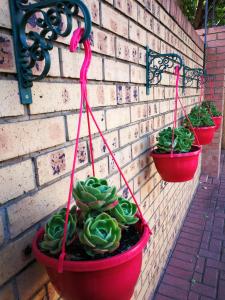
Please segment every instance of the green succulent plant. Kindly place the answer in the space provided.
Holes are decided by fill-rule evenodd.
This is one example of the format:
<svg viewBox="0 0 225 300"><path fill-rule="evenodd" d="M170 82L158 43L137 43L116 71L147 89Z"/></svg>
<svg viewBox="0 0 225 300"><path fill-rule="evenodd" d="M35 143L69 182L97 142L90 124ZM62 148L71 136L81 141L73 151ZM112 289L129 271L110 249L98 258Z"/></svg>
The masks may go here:
<svg viewBox="0 0 225 300"><path fill-rule="evenodd" d="M75 200L77 205L83 212L87 212L92 210L96 210L101 212L106 211L112 208L118 204L116 187L114 186L110 187L105 179L99 179L95 177L91 177L84 181L78 181L73 191L73 196Z"/></svg>
<svg viewBox="0 0 225 300"><path fill-rule="evenodd" d="M92 213L88 214L86 219L84 222L84 228L80 231L79 236L80 241L85 247L85 249L88 255L93 256L97 254L103 254L107 252L111 253L118 248L120 244L121 234L121 229L116 219L111 217L108 213L102 212L96 216Z"/></svg>
<svg viewBox="0 0 225 300"><path fill-rule="evenodd" d="M222 114L219 110L218 112L216 105L215 106L214 102L210 101L206 101L202 102L202 107L206 108L209 113L211 113L212 116L215 117L221 116Z"/></svg>
<svg viewBox="0 0 225 300"><path fill-rule="evenodd" d="M129 225L134 224L137 222L138 222L139 218L135 217L135 215L137 211L137 206L129 201L121 197L118 197L118 201L119 201L118 205L113 208L109 213L114 217L115 217L121 227L126 228L128 224Z"/></svg>
<svg viewBox="0 0 225 300"><path fill-rule="evenodd" d="M211 116L206 108L202 106L194 106L191 110L191 111L188 115L193 127L205 127L214 126L214 123L211 117ZM184 125L188 127L190 127L190 123L188 119L185 118L184 121Z"/></svg>
<svg viewBox="0 0 225 300"><path fill-rule="evenodd" d="M64 208L58 212L52 216L52 217L48 222L45 227L45 231L43 239L40 243L40 248L43 252L47 252L53 255L58 254L59 254L61 250L63 237L64 233L64 227L66 215L66 209ZM75 236L77 220L76 208L77 207L73 206L69 214L67 232L66 245L69 245L73 240Z"/></svg>
<svg viewBox="0 0 225 300"><path fill-rule="evenodd" d="M182 127L175 128L174 135L173 151L177 153L182 153L189 152L191 149L194 139L194 134L186 128ZM172 148L172 129L173 128L169 127L161 131L156 139L158 143L157 142L157 147L156 152L161 153L170 153Z"/></svg>

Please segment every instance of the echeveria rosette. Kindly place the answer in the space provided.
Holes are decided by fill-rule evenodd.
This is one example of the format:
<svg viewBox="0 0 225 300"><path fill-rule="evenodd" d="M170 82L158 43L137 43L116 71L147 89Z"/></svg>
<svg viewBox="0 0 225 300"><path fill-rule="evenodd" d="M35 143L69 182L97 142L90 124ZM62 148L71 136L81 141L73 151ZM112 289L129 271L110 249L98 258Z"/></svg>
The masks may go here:
<svg viewBox="0 0 225 300"><path fill-rule="evenodd" d="M192 124L193 127L205 127L214 126L214 123L210 114L206 108L202 106L196 106L192 108L190 113L188 115L189 121L188 119L185 118L183 123L185 126L191 128L190 124L189 119L190 120Z"/></svg>
<svg viewBox="0 0 225 300"><path fill-rule="evenodd" d="M135 216L137 212L137 206L129 201L121 197L118 197L118 201L119 201L118 205L113 208L109 213L114 217L115 217L119 224L122 228L127 228L127 225L131 225L137 223L139 220L139 218L135 217Z"/></svg>
<svg viewBox="0 0 225 300"><path fill-rule="evenodd" d="M87 212L92 210L96 210L101 212L106 211L112 208L118 204L117 195L116 196L117 191L115 186L108 186L107 180L103 179L98 179L95 177L91 177L84 181L78 181L73 191L73 196L75 200L77 205L83 212Z"/></svg>
<svg viewBox="0 0 225 300"><path fill-rule="evenodd" d="M97 254L104 254L108 252L110 253L114 251L119 247L121 238L121 229L116 219L111 217L108 213L103 212L97 215L97 216L91 213L88 214L86 219L84 222L84 227L80 230L79 237L80 241L84 246L86 253L91 256L95 256Z"/></svg>
<svg viewBox="0 0 225 300"><path fill-rule="evenodd" d="M177 153L185 153L190 151L194 140L194 136L192 132L186 128L182 127L175 128L174 135L173 151ZM169 128L164 129L161 131L156 139L158 143L157 142L157 147L156 152L159 153L170 153L172 148L172 132L173 132L171 127L167 127Z"/></svg>
<svg viewBox="0 0 225 300"><path fill-rule="evenodd" d="M52 217L48 222L45 227L45 231L43 239L40 243L40 248L43 252L47 252L53 255L59 254L61 251L62 243L64 232L64 227L66 215L66 209L64 208L58 212L52 216ZM75 237L77 220L76 208L74 205L70 211L68 221L66 244L67 245L68 245L72 243Z"/></svg>
<svg viewBox="0 0 225 300"><path fill-rule="evenodd" d="M219 111L217 109L216 105L211 101L204 101L203 103L202 101L202 106L206 108L207 109L209 113L211 113L213 117L223 116L221 115L223 114Z"/></svg>

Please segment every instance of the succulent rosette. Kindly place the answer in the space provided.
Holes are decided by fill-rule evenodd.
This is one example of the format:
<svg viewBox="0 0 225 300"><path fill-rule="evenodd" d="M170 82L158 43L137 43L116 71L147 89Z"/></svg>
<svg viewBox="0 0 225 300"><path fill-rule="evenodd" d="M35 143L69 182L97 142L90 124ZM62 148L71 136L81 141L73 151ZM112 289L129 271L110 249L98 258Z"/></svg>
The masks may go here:
<svg viewBox="0 0 225 300"><path fill-rule="evenodd" d="M85 249L88 255L93 256L97 254L103 254L107 252L111 253L118 248L120 244L121 234L121 229L116 219L111 217L108 213L103 212L97 215L97 216L91 213L88 214L86 219L84 222L84 226L79 235L80 242L85 246Z"/></svg>
<svg viewBox="0 0 225 300"><path fill-rule="evenodd" d="M128 227L125 225L131 225L136 223L139 219L140 218L134 216L137 212L137 206L129 201L121 197L118 197L118 201L119 201L118 205L116 206L111 210L110 209L110 214L114 217L115 217L121 227L126 228Z"/></svg>
<svg viewBox="0 0 225 300"><path fill-rule="evenodd" d="M116 187L114 186L110 187L105 179L98 179L95 177L91 177L84 181L78 181L73 191L73 196L75 200L77 205L83 212L87 212L93 210L101 211L105 211L110 209L117 205L118 203L116 192Z"/></svg>
<svg viewBox="0 0 225 300"><path fill-rule="evenodd" d="M40 248L43 252L47 252L53 255L60 253L64 234L64 227L66 215L66 209L64 208L58 212L52 216L52 217L46 225L45 227L45 231L43 239L40 243ZM67 232L66 245L67 245L71 244L74 239L75 235L77 220L76 208L77 207L73 206L69 214Z"/></svg>

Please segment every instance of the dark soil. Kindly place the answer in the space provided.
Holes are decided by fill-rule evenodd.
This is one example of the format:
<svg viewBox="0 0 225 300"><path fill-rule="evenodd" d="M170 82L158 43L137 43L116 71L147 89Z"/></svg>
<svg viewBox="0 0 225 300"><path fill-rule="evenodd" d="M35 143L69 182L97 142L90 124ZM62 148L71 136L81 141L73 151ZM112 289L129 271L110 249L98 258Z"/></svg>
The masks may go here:
<svg viewBox="0 0 225 300"><path fill-rule="evenodd" d="M106 258L115 256L116 255L120 254L128 250L133 246L140 240L140 236L141 236L139 232L136 228L137 227L133 225L128 227L128 229L123 229L122 231L122 235L119 248L118 248L112 253L107 253L103 255L97 253L94 257L90 256L85 252L84 247L81 243L77 240L72 244L68 247L66 260L80 261L85 260L93 260Z"/></svg>
<svg viewBox="0 0 225 300"><path fill-rule="evenodd" d="M93 260L101 259L115 256L116 255L120 254L128 250L137 243L140 239L141 235L139 231L137 229L135 225L130 225L127 229L123 229L122 231L122 235L119 248L118 248L112 253L107 253L103 255L99 254L97 254L93 257L88 255L84 250L84 246L80 243L78 238L69 246L67 247L66 252L66 260L74 261ZM58 255L53 257L58 258Z"/></svg>

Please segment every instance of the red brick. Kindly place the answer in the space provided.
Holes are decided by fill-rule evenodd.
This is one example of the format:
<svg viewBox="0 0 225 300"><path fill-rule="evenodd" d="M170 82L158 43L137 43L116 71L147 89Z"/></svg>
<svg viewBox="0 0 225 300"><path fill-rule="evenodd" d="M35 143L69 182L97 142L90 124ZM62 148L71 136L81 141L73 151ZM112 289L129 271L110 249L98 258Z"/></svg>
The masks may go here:
<svg viewBox="0 0 225 300"><path fill-rule="evenodd" d="M178 288L186 290L189 290L190 286L190 283L186 280L175 277L168 274L165 274L163 278L163 283L165 283Z"/></svg>
<svg viewBox="0 0 225 300"><path fill-rule="evenodd" d="M225 272L225 263L221 262L218 261L210 258L208 258L206 264L208 267L217 268L215 269L224 270Z"/></svg>
<svg viewBox="0 0 225 300"><path fill-rule="evenodd" d="M179 243L183 245L188 246L195 248L199 248L200 242L193 241L183 238L179 238Z"/></svg>
<svg viewBox="0 0 225 300"><path fill-rule="evenodd" d="M219 282L218 295L218 300L224 300L225 294L225 281L220 280Z"/></svg>
<svg viewBox="0 0 225 300"><path fill-rule="evenodd" d="M184 253L179 251L174 251L173 253L173 257L180 259L184 261L191 262L195 262L196 258L196 256L195 255L187 254Z"/></svg>
<svg viewBox="0 0 225 300"><path fill-rule="evenodd" d="M159 293L166 296L172 297L172 299L183 300L189 299L188 298L188 292L178 288L162 283L159 288Z"/></svg>
<svg viewBox="0 0 225 300"><path fill-rule="evenodd" d="M198 257L197 262L195 267L195 271L202 273L204 272L205 262L205 258L203 257Z"/></svg>
<svg viewBox="0 0 225 300"><path fill-rule="evenodd" d="M200 299L200 295L192 291L189 293L188 300L199 300Z"/></svg>
<svg viewBox="0 0 225 300"><path fill-rule="evenodd" d="M198 249L191 247L186 246L179 244L179 240L175 248L175 249L181 251L185 253L192 254L196 254L198 253Z"/></svg>
<svg viewBox="0 0 225 300"><path fill-rule="evenodd" d="M210 251L204 249L200 249L199 254L200 255L207 258L211 258L214 259L219 260L220 256L220 254Z"/></svg>
<svg viewBox="0 0 225 300"><path fill-rule="evenodd" d="M219 273L217 269L207 267L205 270L203 282L208 285L215 287L217 286L218 277Z"/></svg>
<svg viewBox="0 0 225 300"><path fill-rule="evenodd" d="M172 298L159 294L157 294L154 298L154 300L171 300Z"/></svg>
<svg viewBox="0 0 225 300"><path fill-rule="evenodd" d="M192 271L183 270L179 268L178 268L168 265L166 269L166 273L181 278L185 280L189 280L190 281L192 277L193 273Z"/></svg>
<svg viewBox="0 0 225 300"><path fill-rule="evenodd" d="M194 263L182 261L182 260L174 258L173 256L170 260L170 265L175 267L190 271L193 271L194 267Z"/></svg>
<svg viewBox="0 0 225 300"><path fill-rule="evenodd" d="M197 292L201 295L209 297L215 298L216 294L216 288L210 287L203 284L197 283L195 285L194 283L191 287L192 290Z"/></svg>
<svg viewBox="0 0 225 300"><path fill-rule="evenodd" d="M225 46L225 40L212 40L214 41L209 41L208 43L208 47L221 47Z"/></svg>
<svg viewBox="0 0 225 300"><path fill-rule="evenodd" d="M225 39L225 33L218 33L217 36L218 39Z"/></svg>

